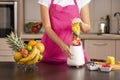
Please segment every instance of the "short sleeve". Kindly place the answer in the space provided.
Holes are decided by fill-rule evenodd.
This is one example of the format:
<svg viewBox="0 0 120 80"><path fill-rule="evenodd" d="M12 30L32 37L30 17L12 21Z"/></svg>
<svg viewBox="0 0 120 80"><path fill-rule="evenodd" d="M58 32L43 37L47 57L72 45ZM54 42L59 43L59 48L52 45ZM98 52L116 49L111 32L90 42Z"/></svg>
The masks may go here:
<svg viewBox="0 0 120 80"><path fill-rule="evenodd" d="M51 0L38 0L38 3L47 7L49 7L51 2Z"/></svg>
<svg viewBox="0 0 120 80"><path fill-rule="evenodd" d="M79 10L87 4L90 3L91 0L77 0L78 6L79 6Z"/></svg>

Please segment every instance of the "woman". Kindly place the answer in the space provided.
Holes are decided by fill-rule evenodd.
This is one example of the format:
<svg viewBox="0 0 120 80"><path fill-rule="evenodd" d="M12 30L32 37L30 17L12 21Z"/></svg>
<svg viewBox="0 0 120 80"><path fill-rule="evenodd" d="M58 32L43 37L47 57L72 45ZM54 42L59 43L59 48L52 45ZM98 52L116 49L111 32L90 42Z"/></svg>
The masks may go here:
<svg viewBox="0 0 120 80"><path fill-rule="evenodd" d="M43 62L66 62L66 58L68 57L71 58L72 54L69 47L72 43L72 21L74 18L73 24L75 20L75 22L79 22L81 27L82 32L88 32L90 29L89 9L88 4L91 1L89 0L39 0L38 2L40 5L40 9L42 22L45 30L44 37L43 35L42 42L44 43L45 47L45 51L43 55Z"/></svg>

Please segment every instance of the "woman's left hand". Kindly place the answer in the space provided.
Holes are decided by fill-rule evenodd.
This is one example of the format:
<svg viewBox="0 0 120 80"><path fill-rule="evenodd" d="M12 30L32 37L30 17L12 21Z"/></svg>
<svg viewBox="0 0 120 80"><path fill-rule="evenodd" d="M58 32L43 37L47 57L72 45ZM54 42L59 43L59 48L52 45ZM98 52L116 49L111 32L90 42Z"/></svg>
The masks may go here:
<svg viewBox="0 0 120 80"><path fill-rule="evenodd" d="M75 18L72 20L72 24L77 23L83 23L81 19L79 18Z"/></svg>
<svg viewBox="0 0 120 80"><path fill-rule="evenodd" d="M89 32L90 30L90 25L86 23L85 23L79 18L75 18L72 20L72 24L77 23L79 23L81 31L85 33Z"/></svg>

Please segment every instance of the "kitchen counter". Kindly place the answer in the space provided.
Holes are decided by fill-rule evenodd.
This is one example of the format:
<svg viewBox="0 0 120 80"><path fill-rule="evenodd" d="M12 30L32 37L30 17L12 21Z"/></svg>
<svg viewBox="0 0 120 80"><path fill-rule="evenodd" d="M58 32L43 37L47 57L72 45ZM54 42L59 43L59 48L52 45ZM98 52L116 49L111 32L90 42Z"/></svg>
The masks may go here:
<svg viewBox="0 0 120 80"><path fill-rule="evenodd" d="M103 72L99 71L89 71L85 66L83 67L78 68L74 67L67 66L67 65L63 63L57 64L59 63L54 64L50 63L41 63L37 64L37 68L35 70L31 71L26 71L26 72L22 69L17 66L18 65L12 62L0 62L0 80L120 80L120 71Z"/></svg>
<svg viewBox="0 0 120 80"><path fill-rule="evenodd" d="M116 34L94 34L90 33L92 34L81 34L80 37L82 39L86 39L84 40L90 39L88 40L92 39L93 41L93 39L98 40L96 39L107 40L120 40L120 35Z"/></svg>
<svg viewBox="0 0 120 80"><path fill-rule="evenodd" d="M100 34L96 34L92 33L94 34L90 33L86 33L88 34L80 34L80 38L85 40L90 39L88 40L93 39L91 40L95 39L99 39L112 40L120 40L120 35L116 34L104 34L98 35ZM38 33L40 34L22 34L21 37L23 39L41 39L43 35L43 33Z"/></svg>

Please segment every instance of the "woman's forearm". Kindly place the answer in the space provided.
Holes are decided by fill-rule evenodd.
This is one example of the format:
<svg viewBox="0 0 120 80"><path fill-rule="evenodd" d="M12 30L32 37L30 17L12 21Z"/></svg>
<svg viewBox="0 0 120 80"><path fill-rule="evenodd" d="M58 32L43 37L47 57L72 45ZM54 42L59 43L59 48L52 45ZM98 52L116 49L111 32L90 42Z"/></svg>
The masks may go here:
<svg viewBox="0 0 120 80"><path fill-rule="evenodd" d="M87 33L90 31L90 24L84 23L80 23L81 29L82 32Z"/></svg>
<svg viewBox="0 0 120 80"><path fill-rule="evenodd" d="M45 30L45 31L49 37L51 39L58 45L65 54L66 56L71 58L72 55L70 51L69 45L68 45L61 40L53 30L49 27L46 29ZM51 47L52 47L52 46L51 45Z"/></svg>
<svg viewBox="0 0 120 80"><path fill-rule="evenodd" d="M43 26L45 30L45 31L51 40L52 39L57 45L61 46L59 45L63 43L63 42L52 29L51 26L49 14L49 9L46 7L42 5L40 5L41 18L42 20Z"/></svg>
<svg viewBox="0 0 120 80"><path fill-rule="evenodd" d="M47 27L47 29L45 29L45 31L50 39L54 41L56 44L60 46L64 43L57 35L51 28L52 27Z"/></svg>
<svg viewBox="0 0 120 80"><path fill-rule="evenodd" d="M88 4L84 6L81 10L81 18L82 22L80 24L82 32L86 33L90 31L91 26L90 25L90 20L89 9L89 5Z"/></svg>

